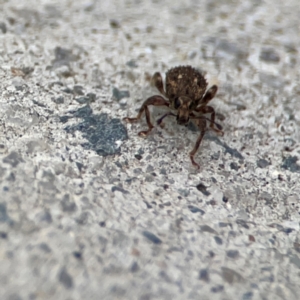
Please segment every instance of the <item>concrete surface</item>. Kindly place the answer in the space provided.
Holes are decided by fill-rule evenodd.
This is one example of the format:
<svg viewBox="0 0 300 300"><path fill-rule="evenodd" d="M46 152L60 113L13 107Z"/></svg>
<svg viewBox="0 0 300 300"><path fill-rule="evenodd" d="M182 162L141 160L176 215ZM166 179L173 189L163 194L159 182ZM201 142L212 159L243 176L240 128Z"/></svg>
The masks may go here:
<svg viewBox="0 0 300 300"><path fill-rule="evenodd" d="M0 0L0 8L0 192L0 300L47 299L242 299L300 299L300 236L299 232L300 208L300 152L299 23L300 9L298 0L191 1L186 0L126 1L32 1ZM208 132L195 159L202 167L199 171L193 168L188 157L198 135L193 127L179 127L172 116L165 120L163 128L155 128L147 139L138 138L137 133L146 127L145 120L133 125L122 122L124 116L134 116L145 98L158 92L150 85L151 74L158 71L164 74L170 67L188 64L205 71L210 84L217 83L219 87L218 95L211 103L218 113L217 120L224 128L224 138ZM153 120L162 115L167 110L154 108Z"/></svg>

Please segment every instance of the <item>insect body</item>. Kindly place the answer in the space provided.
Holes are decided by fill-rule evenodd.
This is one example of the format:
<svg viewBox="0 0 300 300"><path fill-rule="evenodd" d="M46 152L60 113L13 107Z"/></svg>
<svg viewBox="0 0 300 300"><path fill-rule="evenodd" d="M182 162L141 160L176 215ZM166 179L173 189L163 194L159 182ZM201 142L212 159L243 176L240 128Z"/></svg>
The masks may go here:
<svg viewBox="0 0 300 300"><path fill-rule="evenodd" d="M217 91L217 87L215 84L207 90L207 82L203 75L198 71L190 66L178 66L180 67L171 68L166 74L166 88L164 91L162 76L158 72L153 75L153 80L156 87L163 96L157 95L148 98L141 107L136 118L124 118L128 122L133 122L140 119L145 110L146 119L148 126L148 130L139 132L139 136L147 136L154 126L151 124L150 113L148 107L149 105L160 106L166 106L171 108L177 110L177 115L170 112L162 116L157 122L159 125L166 116L176 116L177 123L180 125L187 125L190 119L193 119L200 130L200 134L193 149L190 153L190 158L193 165L199 168L199 166L194 160L194 156L200 145L206 130L207 130L207 120L210 124L209 127L220 135L223 135L222 127L218 124L215 123L215 111L213 107L207 105L210 100L214 97ZM210 119L206 118L203 114L210 114Z"/></svg>

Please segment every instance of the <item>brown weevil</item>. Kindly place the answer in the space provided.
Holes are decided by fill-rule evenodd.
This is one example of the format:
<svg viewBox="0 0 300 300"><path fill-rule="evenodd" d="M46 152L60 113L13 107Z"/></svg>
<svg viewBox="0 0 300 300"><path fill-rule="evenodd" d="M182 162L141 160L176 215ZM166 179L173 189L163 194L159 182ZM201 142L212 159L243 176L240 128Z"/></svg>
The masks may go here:
<svg viewBox="0 0 300 300"><path fill-rule="evenodd" d="M176 115L170 111L157 120L157 124L161 124L162 120L167 116L176 116L177 123L180 125L187 125L190 119L194 120L200 130L200 134L193 149L189 154L192 164L198 168L200 167L194 160L194 156L200 145L207 128L207 120L209 123L209 129L210 128L220 135L223 135L222 126L216 123L215 122L215 111L213 107L207 105L215 96L218 88L215 84L206 91L208 83L201 72L189 66L178 66L167 71L166 76L166 86L164 91L163 81L161 74L157 72L152 77L154 84L159 91L165 98L159 95L155 95L147 99L142 105L136 118L123 118L128 122L134 122L140 119L145 110L146 119L148 126L148 130L139 132L139 136L147 136L154 126L152 124L150 118L149 105L160 106L166 106L178 111ZM210 114L210 118L206 118L203 114Z"/></svg>

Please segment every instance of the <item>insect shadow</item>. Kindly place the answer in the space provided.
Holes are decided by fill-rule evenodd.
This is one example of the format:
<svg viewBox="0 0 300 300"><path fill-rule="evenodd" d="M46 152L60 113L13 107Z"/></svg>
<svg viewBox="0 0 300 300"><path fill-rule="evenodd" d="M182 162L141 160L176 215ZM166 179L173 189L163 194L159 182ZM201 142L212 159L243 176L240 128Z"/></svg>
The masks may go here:
<svg viewBox="0 0 300 300"><path fill-rule="evenodd" d="M112 155L120 152L120 148L116 143L116 141L124 140L128 139L127 128L121 123L120 119L115 118L111 118L105 113L97 114L93 114L93 112L89 105L87 105L77 110L70 111L71 116L63 116L59 118L61 122L65 123L71 118L80 118L83 120L77 124L67 126L63 129L69 133L73 133L77 131L83 132L82 133L83 138L87 139L88 142L81 144L83 148L88 149L94 150L97 154L103 156Z"/></svg>

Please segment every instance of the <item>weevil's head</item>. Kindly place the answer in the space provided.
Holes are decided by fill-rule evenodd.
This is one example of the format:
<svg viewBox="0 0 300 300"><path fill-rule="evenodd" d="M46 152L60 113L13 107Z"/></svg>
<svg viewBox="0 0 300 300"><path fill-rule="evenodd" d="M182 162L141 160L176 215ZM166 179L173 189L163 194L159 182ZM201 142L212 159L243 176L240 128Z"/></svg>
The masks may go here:
<svg viewBox="0 0 300 300"><path fill-rule="evenodd" d="M189 97L183 96L179 96L181 97L175 97L172 102L172 104L173 108L177 110L177 114L176 119L178 124L181 125L188 125L190 113L194 107L193 106L194 103L193 102Z"/></svg>

